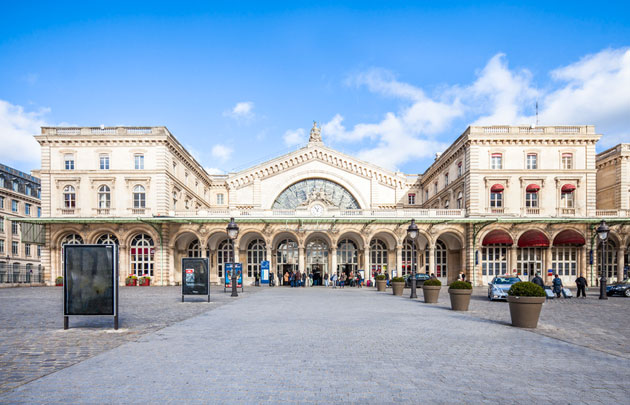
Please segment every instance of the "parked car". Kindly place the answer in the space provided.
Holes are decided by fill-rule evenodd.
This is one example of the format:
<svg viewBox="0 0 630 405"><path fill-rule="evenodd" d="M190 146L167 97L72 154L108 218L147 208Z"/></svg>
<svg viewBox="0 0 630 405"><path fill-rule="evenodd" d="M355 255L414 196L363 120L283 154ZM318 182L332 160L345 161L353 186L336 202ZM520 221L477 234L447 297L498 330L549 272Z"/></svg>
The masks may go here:
<svg viewBox="0 0 630 405"><path fill-rule="evenodd" d="M425 273L417 273L416 275L415 273L416 281L416 287L422 287L422 286L426 280L430 279L430 275ZM411 280L413 276L414 275L408 275L405 279L405 288L410 288L411 286Z"/></svg>
<svg viewBox="0 0 630 405"><path fill-rule="evenodd" d="M512 285L518 282L522 281L519 277L501 276L496 276L489 285L488 292L488 297L491 301L497 299L507 300L508 292Z"/></svg>
<svg viewBox="0 0 630 405"><path fill-rule="evenodd" d="M630 278L624 280L620 283L613 284L606 287L606 292L608 296L621 295L626 297L630 297Z"/></svg>

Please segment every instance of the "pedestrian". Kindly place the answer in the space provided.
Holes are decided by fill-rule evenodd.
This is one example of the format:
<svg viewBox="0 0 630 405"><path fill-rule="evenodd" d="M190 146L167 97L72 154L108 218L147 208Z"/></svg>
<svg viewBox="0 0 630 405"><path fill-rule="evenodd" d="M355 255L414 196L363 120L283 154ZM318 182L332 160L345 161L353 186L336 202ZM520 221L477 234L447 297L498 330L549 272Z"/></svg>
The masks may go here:
<svg viewBox="0 0 630 405"><path fill-rule="evenodd" d="M254 272L255 278L255 286L259 286L260 284L260 279L259 272L257 271Z"/></svg>
<svg viewBox="0 0 630 405"><path fill-rule="evenodd" d="M561 294L562 294L564 298L566 298L566 294L565 294L562 281L556 273L555 276L553 280L553 291L556 295L557 298L559 298Z"/></svg>
<svg viewBox="0 0 630 405"><path fill-rule="evenodd" d="M294 272L291 272L289 277L290 285L293 289L295 282L295 276Z"/></svg>
<svg viewBox="0 0 630 405"><path fill-rule="evenodd" d="M384 274L385 274L386 285L389 286L389 274L387 270L386 270Z"/></svg>
<svg viewBox="0 0 630 405"><path fill-rule="evenodd" d="M362 288L362 278L360 272L357 272L357 286L358 288Z"/></svg>
<svg viewBox="0 0 630 405"><path fill-rule="evenodd" d="M437 279L437 278L434 273L431 273L430 278L431 279Z"/></svg>
<svg viewBox="0 0 630 405"><path fill-rule="evenodd" d="M306 286L306 282L307 278L306 272L304 272L301 274L301 278L302 282L301 286L304 287Z"/></svg>
<svg viewBox="0 0 630 405"><path fill-rule="evenodd" d="M327 273L325 273L324 278L325 286L328 287L329 285L329 277Z"/></svg>
<svg viewBox="0 0 630 405"><path fill-rule="evenodd" d="M340 282L340 288L342 288L343 290L347 276L345 272L342 272Z"/></svg>
<svg viewBox="0 0 630 405"><path fill-rule="evenodd" d="M337 278L337 274L335 273L333 273L332 277L331 275L331 280L333 289L335 289L337 288L336 284Z"/></svg>
<svg viewBox="0 0 630 405"><path fill-rule="evenodd" d="M540 273L538 271L535 276L532 280L533 283L540 286L540 287L544 289L545 287L543 279L540 277Z"/></svg>
<svg viewBox="0 0 630 405"><path fill-rule="evenodd" d="M462 272L461 279L462 277L462 281L467 282L466 274Z"/></svg>
<svg viewBox="0 0 630 405"><path fill-rule="evenodd" d="M585 278L581 275L576 279L577 291L577 297L579 298L581 293L582 297L582 298L586 298L585 292L585 288L588 286L586 278Z"/></svg>

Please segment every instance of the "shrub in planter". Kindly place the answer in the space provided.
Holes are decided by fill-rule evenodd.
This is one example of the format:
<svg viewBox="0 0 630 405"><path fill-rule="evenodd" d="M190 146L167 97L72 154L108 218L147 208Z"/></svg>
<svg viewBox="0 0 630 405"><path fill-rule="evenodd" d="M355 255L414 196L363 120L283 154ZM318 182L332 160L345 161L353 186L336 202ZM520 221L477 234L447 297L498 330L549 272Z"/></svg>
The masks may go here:
<svg viewBox="0 0 630 405"><path fill-rule="evenodd" d="M125 283L126 286L136 286L137 284L137 280L138 280L137 276L133 275L131 275L126 278Z"/></svg>
<svg viewBox="0 0 630 405"><path fill-rule="evenodd" d="M56 278L56 280L55 285L58 286L63 286L63 277L60 276Z"/></svg>
<svg viewBox="0 0 630 405"><path fill-rule="evenodd" d="M403 292L405 283L405 281L403 277L395 277L391 279L391 283L394 295L398 295L401 296Z"/></svg>
<svg viewBox="0 0 630 405"><path fill-rule="evenodd" d="M382 292L386 290L387 283L385 275L380 274L375 277L376 282L376 286L377 290L378 291Z"/></svg>
<svg viewBox="0 0 630 405"><path fill-rule="evenodd" d="M470 300L472 292L472 286L470 283L463 281L455 281L449 285L449 290L448 290L450 298L452 310L461 311L467 311L469 307Z"/></svg>
<svg viewBox="0 0 630 405"><path fill-rule="evenodd" d="M437 279L430 279L425 281L422 288L423 290L423 294L425 303L437 303L442 283Z"/></svg>
<svg viewBox="0 0 630 405"><path fill-rule="evenodd" d="M148 276L144 276L140 278L140 286L150 286L150 277Z"/></svg>
<svg viewBox="0 0 630 405"><path fill-rule="evenodd" d="M542 306L546 298L543 288L531 282L518 282L513 284L508 292L508 300L512 322L513 326L528 328L536 328L539 318Z"/></svg>

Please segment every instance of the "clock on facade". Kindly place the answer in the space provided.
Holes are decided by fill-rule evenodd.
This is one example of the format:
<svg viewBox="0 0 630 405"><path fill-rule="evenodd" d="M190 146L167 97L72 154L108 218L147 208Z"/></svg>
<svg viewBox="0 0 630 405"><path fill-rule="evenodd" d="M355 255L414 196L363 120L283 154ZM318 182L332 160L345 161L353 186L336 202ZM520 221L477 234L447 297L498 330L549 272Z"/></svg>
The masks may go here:
<svg viewBox="0 0 630 405"><path fill-rule="evenodd" d="M310 211L313 216L320 216L322 215L324 211L324 207L320 204L316 204L311 207Z"/></svg>

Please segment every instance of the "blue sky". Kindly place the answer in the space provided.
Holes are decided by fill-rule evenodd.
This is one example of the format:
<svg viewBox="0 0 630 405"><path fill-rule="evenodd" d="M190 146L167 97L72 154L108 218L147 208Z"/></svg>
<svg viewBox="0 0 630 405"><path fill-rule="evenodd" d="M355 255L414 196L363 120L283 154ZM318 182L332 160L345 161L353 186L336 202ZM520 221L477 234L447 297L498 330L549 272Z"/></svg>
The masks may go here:
<svg viewBox="0 0 630 405"><path fill-rule="evenodd" d="M540 124L594 124L603 136L599 150L630 138L630 7L622 2L527 2L523 5L485 2L334 2L285 2L166 3L152 2L4 2L0 16L0 142L0 161L27 172L39 166L37 145L31 137L40 125L166 125L210 172L237 170L304 145L313 120L323 123L323 139L331 147L387 167L409 173L422 173L432 161L433 154L448 145L470 124L533 124L535 101L540 102Z"/></svg>

